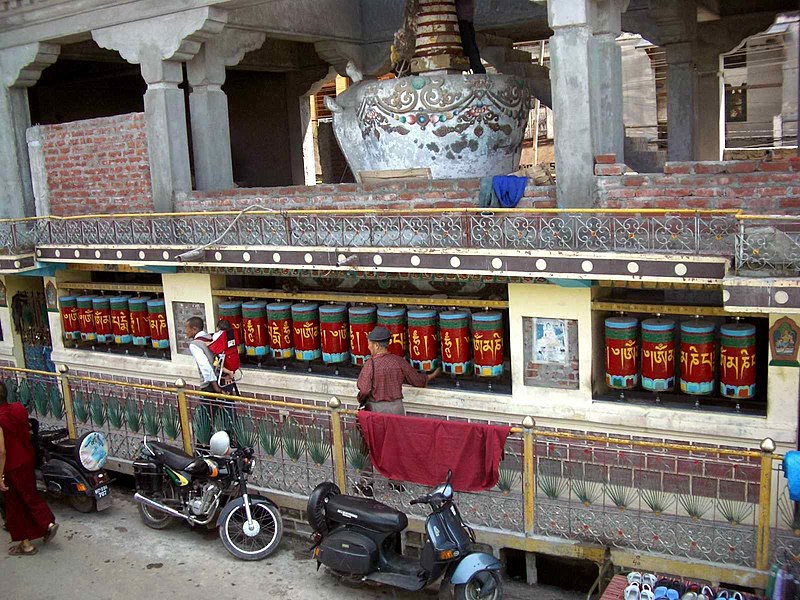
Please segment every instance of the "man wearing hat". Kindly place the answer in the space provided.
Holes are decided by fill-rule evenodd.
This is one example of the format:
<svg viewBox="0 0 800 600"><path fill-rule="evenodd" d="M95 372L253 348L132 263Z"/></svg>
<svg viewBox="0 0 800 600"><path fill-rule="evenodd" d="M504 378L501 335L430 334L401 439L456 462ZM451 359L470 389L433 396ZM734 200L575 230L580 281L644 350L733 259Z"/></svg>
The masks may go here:
<svg viewBox="0 0 800 600"><path fill-rule="evenodd" d="M392 333L386 328L378 325L368 336L368 347L372 356L362 369L357 382L359 403L370 411L404 415L402 385L406 383L415 387L424 387L441 373L440 367L428 375L416 370L403 358L388 351L388 346Z"/></svg>

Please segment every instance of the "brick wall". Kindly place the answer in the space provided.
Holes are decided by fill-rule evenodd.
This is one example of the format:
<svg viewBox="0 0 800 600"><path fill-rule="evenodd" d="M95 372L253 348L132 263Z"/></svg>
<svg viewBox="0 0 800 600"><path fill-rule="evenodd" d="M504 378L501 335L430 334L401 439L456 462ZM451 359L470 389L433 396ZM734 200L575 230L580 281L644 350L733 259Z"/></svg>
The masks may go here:
<svg viewBox="0 0 800 600"><path fill-rule="evenodd" d="M35 127L42 143L41 150L51 215L65 215L123 212L151 212L153 208L151 194L149 165L143 113L132 113L123 115Z"/></svg>
<svg viewBox="0 0 800 600"><path fill-rule="evenodd" d="M596 206L611 208L662 208L745 209L751 212L776 213L800 213L800 157L776 160L753 160L710 162L667 162L664 174L624 174L627 166L616 163L613 155L597 156L595 168L597 191Z"/></svg>
<svg viewBox="0 0 800 600"><path fill-rule="evenodd" d="M479 207L479 179L458 180L414 181L361 184L328 184L313 186L298 186L278 188L245 188L215 192L193 192L189 200L181 201L176 207L177 212L238 209L255 204L274 209L399 209ZM519 207L555 207L555 186L541 186L527 185L524 197L519 203Z"/></svg>

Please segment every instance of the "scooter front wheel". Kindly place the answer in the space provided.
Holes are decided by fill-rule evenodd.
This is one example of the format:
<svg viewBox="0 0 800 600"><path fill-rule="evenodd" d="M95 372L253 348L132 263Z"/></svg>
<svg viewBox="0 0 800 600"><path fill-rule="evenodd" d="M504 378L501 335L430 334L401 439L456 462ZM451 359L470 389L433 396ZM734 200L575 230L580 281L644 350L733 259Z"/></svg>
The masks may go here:
<svg viewBox="0 0 800 600"><path fill-rule="evenodd" d="M68 501L72 508L81 513L92 513L96 508L96 502L93 497L84 495L76 495L72 496L69 496Z"/></svg>
<svg viewBox="0 0 800 600"><path fill-rule="evenodd" d="M482 571L477 573L465 584L456 585L454 591L456 600L502 600L503 596L503 581L499 573L495 571ZM486 595L488 589L493 590Z"/></svg>
<svg viewBox="0 0 800 600"><path fill-rule="evenodd" d="M281 540L283 531L282 520L278 508L265 502L257 501L250 504L252 522L248 523L247 516L244 505L237 506L224 516L219 528L219 533L222 543L230 553L240 559L253 561L264 559L276 550Z"/></svg>

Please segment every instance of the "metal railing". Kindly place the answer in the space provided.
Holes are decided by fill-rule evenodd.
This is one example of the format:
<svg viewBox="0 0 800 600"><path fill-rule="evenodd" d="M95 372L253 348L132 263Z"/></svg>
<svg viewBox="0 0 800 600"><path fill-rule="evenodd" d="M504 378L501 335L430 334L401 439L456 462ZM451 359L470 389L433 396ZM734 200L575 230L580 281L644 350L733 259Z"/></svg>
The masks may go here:
<svg viewBox="0 0 800 600"><path fill-rule="evenodd" d="M759 272L767 271L771 274L797 275L800 270L800 216L750 215L738 215L738 230L736 238L736 269Z"/></svg>
<svg viewBox="0 0 800 600"><path fill-rule="evenodd" d="M659 569L668 573L701 560L704 565L723 565L732 578L740 574L743 582L752 568L765 572L772 561L800 550L800 520L788 496L771 440L764 440L759 451L702 444L691 444L538 428L529 417L508 436L497 488L478 493L460 493L457 500L466 520L478 529L480 539L528 551L542 551L541 543L560 539L597 549L601 558L603 548L681 561ZM239 442L255 447L259 460L252 481L255 486L279 493L305 496L322 480L334 480L344 492L363 493L368 488L376 499L421 517L425 513L409 508L408 501L424 490L419 484L391 482L372 471L368 451L358 431L354 411L343 409L338 400L294 402L212 394L190 389L180 379L173 385L152 385L70 374L64 365L58 374L0 366L0 375L13 400L21 401L46 426L66 426L73 438L89 430L102 430L108 437L114 458L129 461L136 457L143 433L179 443L187 453L207 443L213 431L222 428L232 431ZM216 401L233 401L233 411L218 410Z"/></svg>

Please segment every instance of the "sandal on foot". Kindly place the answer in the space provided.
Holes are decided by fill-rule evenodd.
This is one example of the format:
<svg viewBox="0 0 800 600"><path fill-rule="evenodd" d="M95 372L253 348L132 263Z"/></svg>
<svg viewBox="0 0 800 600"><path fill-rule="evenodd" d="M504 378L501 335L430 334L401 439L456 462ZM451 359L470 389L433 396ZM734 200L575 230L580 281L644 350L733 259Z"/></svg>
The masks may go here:
<svg viewBox="0 0 800 600"><path fill-rule="evenodd" d="M43 537L43 543L48 543L56 534L59 527L59 523L54 522L49 525L45 534Z"/></svg>
<svg viewBox="0 0 800 600"><path fill-rule="evenodd" d="M29 550L24 550L21 545L15 545L8 549L8 554L12 556L30 556L34 555L38 553L38 549L34 546Z"/></svg>

